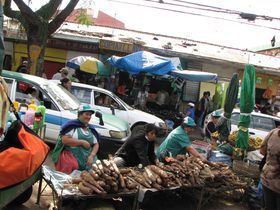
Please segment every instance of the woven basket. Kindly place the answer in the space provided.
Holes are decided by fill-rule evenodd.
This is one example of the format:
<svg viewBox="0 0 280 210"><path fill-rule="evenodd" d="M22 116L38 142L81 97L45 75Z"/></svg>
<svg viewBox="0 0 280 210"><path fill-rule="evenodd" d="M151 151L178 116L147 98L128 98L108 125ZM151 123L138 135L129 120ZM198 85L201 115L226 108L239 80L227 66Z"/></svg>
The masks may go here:
<svg viewBox="0 0 280 210"><path fill-rule="evenodd" d="M233 170L236 174L255 179L258 179L260 176L259 165L254 163L249 162L245 162L241 160L234 160L233 163Z"/></svg>

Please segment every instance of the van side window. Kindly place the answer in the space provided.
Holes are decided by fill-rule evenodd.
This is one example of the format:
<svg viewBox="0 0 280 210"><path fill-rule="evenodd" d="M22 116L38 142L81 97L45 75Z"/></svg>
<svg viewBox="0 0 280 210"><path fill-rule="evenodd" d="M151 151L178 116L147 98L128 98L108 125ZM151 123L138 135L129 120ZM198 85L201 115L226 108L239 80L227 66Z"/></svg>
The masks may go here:
<svg viewBox="0 0 280 210"><path fill-rule="evenodd" d="M16 87L15 100L21 103L22 102L24 102L28 101L29 97L28 98L29 90L34 86L32 85L22 81L18 81Z"/></svg>
<svg viewBox="0 0 280 210"><path fill-rule="evenodd" d="M21 81L17 81L16 92L15 96L15 100L21 103L24 102L28 104L31 102L32 98L30 98L30 96L33 88L34 89L37 91L36 97L36 101L35 104L38 105L39 105L40 101L43 101L45 106L47 109L58 110L57 107L56 107L48 96L40 90L40 88L29 83Z"/></svg>
<svg viewBox="0 0 280 210"><path fill-rule="evenodd" d="M91 104L91 89L89 89L81 87L72 86L71 88L71 92L77 97L80 102L84 103Z"/></svg>
<svg viewBox="0 0 280 210"><path fill-rule="evenodd" d="M123 110L124 108L120 105L119 104L115 99L108 95L107 94L96 91L94 91L95 101L95 105L100 106L108 107L112 106L116 109L120 109Z"/></svg>
<svg viewBox="0 0 280 210"><path fill-rule="evenodd" d="M254 129L264 130L265 131L269 131L275 128L275 124L273 120L265 117L253 116L253 121Z"/></svg>
<svg viewBox="0 0 280 210"><path fill-rule="evenodd" d="M13 80L6 78L4 78L5 81L8 87L8 96L12 97L11 96L11 91L13 83Z"/></svg>
<svg viewBox="0 0 280 210"><path fill-rule="evenodd" d="M234 125L238 125L239 118L240 114L238 113L232 113L231 119L231 123Z"/></svg>

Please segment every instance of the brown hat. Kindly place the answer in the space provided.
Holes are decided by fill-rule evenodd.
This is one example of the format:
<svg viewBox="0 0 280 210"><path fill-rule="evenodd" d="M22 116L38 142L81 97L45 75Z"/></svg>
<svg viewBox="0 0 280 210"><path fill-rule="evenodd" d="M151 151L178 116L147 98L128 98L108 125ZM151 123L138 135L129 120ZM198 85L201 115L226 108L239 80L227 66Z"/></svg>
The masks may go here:
<svg viewBox="0 0 280 210"><path fill-rule="evenodd" d="M59 70L60 73L66 75L68 75L68 69L67 68L63 68Z"/></svg>

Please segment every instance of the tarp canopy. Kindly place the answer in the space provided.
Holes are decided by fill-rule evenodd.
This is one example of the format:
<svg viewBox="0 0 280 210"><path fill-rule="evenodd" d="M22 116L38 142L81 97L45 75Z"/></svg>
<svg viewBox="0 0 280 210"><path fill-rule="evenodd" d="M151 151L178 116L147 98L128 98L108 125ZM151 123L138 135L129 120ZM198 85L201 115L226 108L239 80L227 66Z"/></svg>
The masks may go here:
<svg viewBox="0 0 280 210"><path fill-rule="evenodd" d="M113 56L111 56L108 60L111 65L117 68L119 68L126 71L131 74L139 74L140 72L144 72L156 75L163 75L167 74L171 71L176 69L175 65L174 65L170 59L145 51L138 51L140 52L133 53L123 57Z"/></svg>
<svg viewBox="0 0 280 210"><path fill-rule="evenodd" d="M145 51L140 51L128 55L123 57L112 56L107 60L111 65L115 67L126 71L131 74L138 74L141 72L143 72L155 75L170 75L174 77L179 77L186 80L199 81L208 81L217 80L217 74L210 73L206 72L197 71L181 70L178 69L179 64L178 64L171 58L164 57Z"/></svg>
<svg viewBox="0 0 280 210"><path fill-rule="evenodd" d="M170 75L175 77L179 77L186 80L199 81L206 81L217 80L217 74L206 72L197 71L183 70L175 70L170 72Z"/></svg>

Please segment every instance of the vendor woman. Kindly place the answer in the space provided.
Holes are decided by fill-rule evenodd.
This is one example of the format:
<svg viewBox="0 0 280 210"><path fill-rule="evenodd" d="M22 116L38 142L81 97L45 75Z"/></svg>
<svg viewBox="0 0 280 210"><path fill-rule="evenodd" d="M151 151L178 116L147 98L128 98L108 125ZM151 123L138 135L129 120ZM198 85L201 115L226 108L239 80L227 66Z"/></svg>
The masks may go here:
<svg viewBox="0 0 280 210"><path fill-rule="evenodd" d="M209 140L209 142L213 139L213 135L216 131L217 133L217 127L216 127L218 123L219 119L221 116L221 114L217 111L215 111L211 113L211 119L207 124L206 128L205 129L205 134L208 142Z"/></svg>
<svg viewBox="0 0 280 210"><path fill-rule="evenodd" d="M184 118L183 123L171 132L162 143L159 147L156 152L158 159L162 162L164 161L166 154L168 154L172 157L175 158L177 155L182 154L190 153L190 154L203 160L205 160L205 158L200 154L199 154L195 148L191 146L191 142L189 136L194 130L196 125L194 121L191 117L188 117Z"/></svg>
<svg viewBox="0 0 280 210"><path fill-rule="evenodd" d="M65 148L59 155L59 157L55 157L55 153L52 154L52 157L55 163L57 170L67 173L71 173L74 169L83 170L90 170L91 166L97 159L97 153L99 148L98 139L98 134L92 125L89 124L91 117L94 112L93 108L89 104L84 104L79 107L78 112L78 119L68 121L62 128L57 143L55 150L60 145Z"/></svg>

